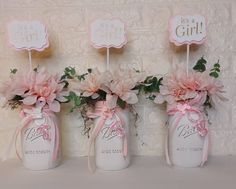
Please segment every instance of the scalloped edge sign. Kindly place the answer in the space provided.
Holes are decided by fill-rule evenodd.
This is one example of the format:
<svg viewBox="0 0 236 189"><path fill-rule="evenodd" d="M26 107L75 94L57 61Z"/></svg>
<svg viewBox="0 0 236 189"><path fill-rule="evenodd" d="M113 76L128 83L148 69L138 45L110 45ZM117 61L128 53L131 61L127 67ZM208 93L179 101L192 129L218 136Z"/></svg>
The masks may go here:
<svg viewBox="0 0 236 189"><path fill-rule="evenodd" d="M179 46L185 44L191 45L192 44L203 44L206 39L207 30L206 29L206 20L204 16L200 15L178 15L173 17L172 17L169 23L169 40L175 44L177 46Z"/></svg>
<svg viewBox="0 0 236 189"><path fill-rule="evenodd" d="M36 21L13 21L8 24L8 36L10 45L16 49L17 50L29 50L27 51L33 50L42 51L49 46L48 35L47 31L46 26L39 21L35 20Z"/></svg>
<svg viewBox="0 0 236 189"><path fill-rule="evenodd" d="M91 23L90 28L90 39L91 43L94 48L109 48L113 47L116 48L120 48L126 44L127 42L126 30L124 22L123 22L119 19L98 19Z"/></svg>

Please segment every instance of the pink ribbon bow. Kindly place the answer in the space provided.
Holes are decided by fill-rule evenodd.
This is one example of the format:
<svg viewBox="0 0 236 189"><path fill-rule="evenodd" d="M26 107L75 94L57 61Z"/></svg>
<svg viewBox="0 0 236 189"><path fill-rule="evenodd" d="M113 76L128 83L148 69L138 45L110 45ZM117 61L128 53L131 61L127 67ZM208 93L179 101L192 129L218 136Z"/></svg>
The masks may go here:
<svg viewBox="0 0 236 189"><path fill-rule="evenodd" d="M29 126L30 122L36 119L38 119L45 118L47 122L50 120L52 120L52 128L53 126L55 130L55 134L53 137L53 142L52 140L54 146L52 155L52 159L55 160L56 160L58 154L59 148L59 131L55 114L47 107L45 106L41 108L39 108L23 109L20 113L21 118L22 116L22 120L19 127L17 127L11 141L9 146L6 150L5 155L2 160L4 161L5 160L8 158L11 148L12 150L13 144L14 143L15 145L16 153L19 159L22 160L22 159L19 154L17 147L17 139L19 135L23 129ZM48 125L40 125L38 129L41 133L42 131L43 137L44 139L49 140L50 138Z"/></svg>
<svg viewBox="0 0 236 189"><path fill-rule="evenodd" d="M182 118L187 114L188 118L188 119L192 124L193 122L193 127L197 128L198 133L201 137L205 137L203 149L203 153L201 165L202 167L206 161L207 161L209 148L209 137L207 128L205 127L206 121L203 110L200 107L196 106L190 106L189 104L185 103L179 103L176 105L168 107L167 111L168 115L173 115L177 114L176 118L173 123L171 128L170 129L170 133L174 133L173 132L178 125ZM168 165L172 165L171 160L170 162L168 147L168 142L169 134L167 134L166 141L166 145L165 149L166 155L166 160ZM191 115L193 115L190 113L193 113L198 116L198 119L194 119Z"/></svg>
<svg viewBox="0 0 236 189"><path fill-rule="evenodd" d="M94 172L94 170L91 165L90 158L91 148L95 140L105 123L107 119L113 119L112 123L109 126L109 132L115 131L118 135L118 137L122 138L123 142L123 156L126 157L128 152L128 148L127 139L125 132L124 125L125 124L123 119L121 115L118 113L122 110L121 109L117 107L113 109L109 109L107 106L105 101L100 101L96 103L95 110L94 112L88 112L87 115L88 117L93 119L98 118L97 124L96 124L94 129L89 140L88 157L88 167L90 172Z"/></svg>

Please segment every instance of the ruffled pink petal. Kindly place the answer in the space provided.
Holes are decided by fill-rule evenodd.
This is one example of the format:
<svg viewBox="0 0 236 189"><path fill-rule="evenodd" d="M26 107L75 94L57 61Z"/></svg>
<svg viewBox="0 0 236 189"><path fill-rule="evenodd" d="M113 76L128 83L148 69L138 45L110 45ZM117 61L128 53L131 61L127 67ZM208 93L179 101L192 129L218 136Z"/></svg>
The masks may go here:
<svg viewBox="0 0 236 189"><path fill-rule="evenodd" d="M138 102L138 98L136 94L131 92L129 92L125 93L122 97L121 95L121 99L125 101L126 103L130 104L134 104Z"/></svg>
<svg viewBox="0 0 236 189"><path fill-rule="evenodd" d="M84 91L82 96L87 97L91 96L92 94L93 96L93 92Z"/></svg>
<svg viewBox="0 0 236 189"><path fill-rule="evenodd" d="M45 98L41 97L37 100L36 105L36 107L43 107L46 103L46 102Z"/></svg>
<svg viewBox="0 0 236 189"><path fill-rule="evenodd" d="M175 102L175 97L171 96L172 95L168 95L165 97L165 101L166 100L168 104L174 104Z"/></svg>
<svg viewBox="0 0 236 189"><path fill-rule="evenodd" d="M170 92L167 88L166 86L160 86L160 92L162 95L166 95L170 94Z"/></svg>
<svg viewBox="0 0 236 189"><path fill-rule="evenodd" d="M60 103L58 101L54 100L53 102L49 103L48 102L49 108L49 109L53 111L54 112L60 112Z"/></svg>
<svg viewBox="0 0 236 189"><path fill-rule="evenodd" d="M111 109L115 108L117 103L118 96L117 95L113 95L107 94L106 97L107 106Z"/></svg>
<svg viewBox="0 0 236 189"><path fill-rule="evenodd" d="M27 105L31 105L35 104L37 100L37 96L33 95L32 96L28 96L23 99L23 104Z"/></svg>
<svg viewBox="0 0 236 189"><path fill-rule="evenodd" d="M180 98L184 99L188 100L186 99L191 99L196 97L198 94L196 91L187 90L185 95L180 95Z"/></svg>
<svg viewBox="0 0 236 189"><path fill-rule="evenodd" d="M159 104L165 103L164 102L165 100L162 95L157 94L157 95L154 100L154 103Z"/></svg>
<svg viewBox="0 0 236 189"><path fill-rule="evenodd" d="M28 89L24 87L20 88L18 88L13 91L13 93L20 96L24 94Z"/></svg>
<svg viewBox="0 0 236 189"><path fill-rule="evenodd" d="M60 91L59 92L63 90L65 84L63 83L59 84L56 84L56 91Z"/></svg>
<svg viewBox="0 0 236 189"><path fill-rule="evenodd" d="M109 87L102 84L100 87L100 89L107 93L110 93L111 91L110 92Z"/></svg>
<svg viewBox="0 0 236 189"><path fill-rule="evenodd" d="M46 102L53 102L56 98L56 94L55 93L51 93L49 97L48 96L46 100L48 101Z"/></svg>
<svg viewBox="0 0 236 189"><path fill-rule="evenodd" d="M69 92L67 91L63 91L61 92L57 95L56 99L61 102L65 102L68 100L64 97L67 96L69 95Z"/></svg>
<svg viewBox="0 0 236 189"><path fill-rule="evenodd" d="M95 93L91 96L93 100L94 99L97 99L99 96L99 94Z"/></svg>

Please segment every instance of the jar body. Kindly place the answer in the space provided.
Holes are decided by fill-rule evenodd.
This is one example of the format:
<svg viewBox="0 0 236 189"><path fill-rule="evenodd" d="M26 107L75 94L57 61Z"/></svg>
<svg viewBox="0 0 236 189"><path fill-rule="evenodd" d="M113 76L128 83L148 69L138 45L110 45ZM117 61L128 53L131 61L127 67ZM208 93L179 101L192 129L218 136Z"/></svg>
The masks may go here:
<svg viewBox="0 0 236 189"><path fill-rule="evenodd" d="M53 168L59 165L60 161L61 152L60 147L60 135L58 129L58 121L56 116L53 112L54 116L53 117L45 117L37 119L33 119L33 120L29 122L28 126L21 130L22 152L22 161L24 166L29 169L34 170L44 170Z"/></svg>
<svg viewBox="0 0 236 189"><path fill-rule="evenodd" d="M189 116L197 120L199 115L189 112L185 114L184 114L178 123L175 121L179 118L176 118L180 115L177 113L173 115L169 116L168 143L168 148L169 158L172 163L174 166L185 167L197 167L201 165L203 156L203 150L205 137L201 136L198 132L197 128L195 127L194 123L189 120Z"/></svg>
<svg viewBox="0 0 236 189"><path fill-rule="evenodd" d="M115 129L110 129L111 124L114 123L115 119L117 119L115 115L114 115L110 118L106 119L106 120L102 128L98 134L95 141L95 157L96 167L102 170L120 170L125 168L129 166L130 161L129 142L129 133L130 135L129 126L129 110L127 109L119 109L119 112L115 113L116 114L121 118L123 122L124 136L120 138L118 131ZM127 147L128 151L126 156L124 156L124 140L127 140ZM96 118L94 121L95 126L97 126L99 119L100 118Z"/></svg>

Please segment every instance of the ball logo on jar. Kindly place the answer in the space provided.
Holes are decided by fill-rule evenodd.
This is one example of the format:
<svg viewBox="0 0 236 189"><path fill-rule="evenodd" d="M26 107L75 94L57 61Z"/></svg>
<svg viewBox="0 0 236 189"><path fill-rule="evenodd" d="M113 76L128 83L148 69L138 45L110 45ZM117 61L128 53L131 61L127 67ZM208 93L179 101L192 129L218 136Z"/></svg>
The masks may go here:
<svg viewBox="0 0 236 189"><path fill-rule="evenodd" d="M183 124L178 127L177 128L178 133L178 137L187 138L197 133L198 132L196 127L193 127L187 124Z"/></svg>
<svg viewBox="0 0 236 189"><path fill-rule="evenodd" d="M50 132L50 128L52 128L48 125L43 125L39 127L31 127L27 129L26 128L25 135L25 140L28 141L32 142L38 139L48 140L49 141L51 140L49 132Z"/></svg>
<svg viewBox="0 0 236 189"><path fill-rule="evenodd" d="M102 138L103 139L110 140L118 136L118 134L116 130L114 129L111 130L109 126L106 127L105 127L101 130Z"/></svg>

